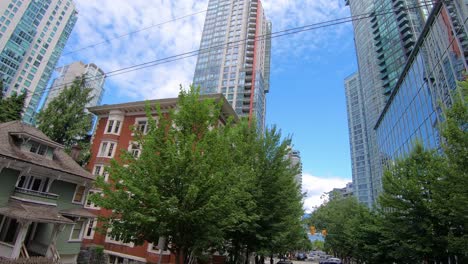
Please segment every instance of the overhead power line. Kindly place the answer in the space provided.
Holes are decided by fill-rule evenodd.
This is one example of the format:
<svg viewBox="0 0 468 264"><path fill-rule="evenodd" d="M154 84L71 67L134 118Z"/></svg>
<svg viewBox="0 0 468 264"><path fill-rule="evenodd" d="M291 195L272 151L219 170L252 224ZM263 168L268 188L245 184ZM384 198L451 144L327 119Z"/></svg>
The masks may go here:
<svg viewBox="0 0 468 264"><path fill-rule="evenodd" d="M103 41L97 42L93 44L88 45L63 53L62 56L64 56L79 52L84 50L112 42L112 41L126 37L132 35L154 28L163 26L163 25L197 15L208 12L215 9L215 8L211 9L207 9L196 12L182 16L169 20L148 26L132 31L119 35L115 37L104 39ZM223 7L228 6L232 4L226 4L222 6L221 7ZM216 7L216 9L219 8L219 7Z"/></svg>
<svg viewBox="0 0 468 264"><path fill-rule="evenodd" d="M196 56L221 48L232 47L238 47L252 40L246 39L235 41L209 47L179 54L134 65L107 72L105 74L107 78L155 66ZM365 19L377 16L391 14L394 10L390 10L385 12L373 12L342 18L316 23L304 26L296 27L268 34L260 35L254 38L254 42L260 41L271 37L271 39L290 35L323 28ZM44 92L60 89L61 87L73 84L73 82L69 82L63 84L52 86L45 90ZM431 6L427 4L404 8L404 10L409 10L419 8L425 6ZM102 75L99 76L83 78L83 81L88 80L90 81L102 78ZM27 89L27 91L31 92L33 95L37 93Z"/></svg>

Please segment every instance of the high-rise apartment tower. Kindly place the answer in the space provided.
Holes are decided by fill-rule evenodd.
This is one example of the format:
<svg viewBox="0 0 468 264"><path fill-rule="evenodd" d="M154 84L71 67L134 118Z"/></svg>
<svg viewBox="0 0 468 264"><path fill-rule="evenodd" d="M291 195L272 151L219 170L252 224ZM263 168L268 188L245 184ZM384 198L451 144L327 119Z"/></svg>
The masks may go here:
<svg viewBox="0 0 468 264"><path fill-rule="evenodd" d="M429 13L433 6L432 1L408 0L344 0L349 5L353 16L361 16L353 21L356 49L359 71L359 76L362 95L361 103L364 110L364 119L367 141L365 145L367 155L364 155L366 167L367 187L363 181L354 183L355 193L362 201L366 195L370 207L381 191L382 163L379 153L376 134L374 128L402 72L426 21ZM352 160L356 161L360 152L352 152ZM353 171L353 179L358 179L357 171ZM357 145L352 136L351 147ZM348 110L348 119L352 119L351 114Z"/></svg>
<svg viewBox="0 0 468 264"><path fill-rule="evenodd" d="M354 193L360 202L370 206L373 204L369 194L372 190L372 182L370 173L370 169L368 147L368 139L367 135L363 93L358 72L345 79L345 88L348 118L349 133L352 168L352 172L354 187Z"/></svg>
<svg viewBox="0 0 468 264"><path fill-rule="evenodd" d="M201 94L223 93L239 116L248 116L256 120L259 127L263 128L265 124L266 94L269 90L271 39L271 23L267 20L260 0L210 0L201 41L199 54L193 81L195 86L200 86Z"/></svg>
<svg viewBox="0 0 468 264"><path fill-rule="evenodd" d="M7 96L13 93L20 93L27 92L23 122L34 123L34 115L53 71L75 24L77 19L77 13L73 0L1 0L0 5L0 76L4 84L4 91Z"/></svg>
<svg viewBox="0 0 468 264"><path fill-rule="evenodd" d="M92 89L91 96L93 97L91 101L85 107L91 107L100 105L104 92L105 75L104 71L92 63L88 64L84 64L82 61L77 61L65 66L55 69L60 74L53 82L46 100L44 104L43 108L46 108L51 101L55 98L68 86L77 78L83 77L84 87Z"/></svg>

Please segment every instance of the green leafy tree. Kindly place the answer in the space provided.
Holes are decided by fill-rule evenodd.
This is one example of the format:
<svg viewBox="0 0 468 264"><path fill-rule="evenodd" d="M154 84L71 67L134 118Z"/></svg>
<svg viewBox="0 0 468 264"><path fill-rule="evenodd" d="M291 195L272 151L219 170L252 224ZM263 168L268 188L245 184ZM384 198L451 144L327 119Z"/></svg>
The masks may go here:
<svg viewBox="0 0 468 264"><path fill-rule="evenodd" d="M135 158L124 152L120 162L113 160L109 171L113 182L98 181L98 186L103 189L104 196L94 196L95 201L99 206L112 211L112 215L104 220L107 227L111 228L113 234L125 241L132 241L140 245L143 241L157 243L160 236L167 238L169 250L175 254L177 263L187 263L191 257L198 257L212 249L222 246L226 228L237 222L236 193L236 186L232 189L233 177L237 173L225 170L223 161L227 159L225 150L226 144L221 136L222 128L218 126L220 110L220 104L211 99L201 100L198 90L192 87L189 91L180 90L177 110L164 113L158 108L158 121L152 119L148 105L149 131L146 136L140 135L138 141L142 150L140 158Z"/></svg>
<svg viewBox="0 0 468 264"><path fill-rule="evenodd" d="M92 89L84 87L84 78L77 78L70 87L66 87L61 93L48 104L47 108L42 110L37 117L38 128L54 141L61 144L65 145L67 151L71 150L71 146L80 145L85 149L87 145L83 142L92 127L92 115L88 112L85 111L85 107L92 99L91 93Z"/></svg>
<svg viewBox="0 0 468 264"><path fill-rule="evenodd" d="M406 261L439 260L444 253L446 241L443 237L445 226L441 224L440 217L433 209L438 197L436 183L447 175L445 159L433 151L425 150L420 144L416 144L413 150L408 157L397 161L385 174L383 180L383 187L384 191L380 197L379 203L382 208L383 222L383 234L389 244L400 244L389 249L389 255L398 262Z"/></svg>
<svg viewBox="0 0 468 264"><path fill-rule="evenodd" d="M444 109L445 119L441 126L442 135L444 140L442 145L447 166L448 173L436 183L436 193L434 210L440 216L444 226L447 230L447 236L448 246L447 251L449 255L454 255L458 257L459 261L468 262L468 218L468 182L468 100L468 81L459 82L458 90L454 94L454 102L450 108Z"/></svg>
<svg viewBox="0 0 468 264"><path fill-rule="evenodd" d="M7 98L3 98L3 84L4 83L0 82L0 123L18 120L21 120L25 102L26 96L26 92L19 95L15 93L11 95L11 96Z"/></svg>

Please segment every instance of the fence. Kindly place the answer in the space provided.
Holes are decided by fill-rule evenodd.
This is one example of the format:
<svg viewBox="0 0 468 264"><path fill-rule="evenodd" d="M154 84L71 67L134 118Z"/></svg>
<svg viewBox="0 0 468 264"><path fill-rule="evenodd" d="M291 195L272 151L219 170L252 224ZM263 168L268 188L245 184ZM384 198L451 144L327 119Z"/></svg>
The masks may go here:
<svg viewBox="0 0 468 264"><path fill-rule="evenodd" d="M0 258L0 264L55 264L52 259L47 258L43 257L32 257L28 259L20 259L16 260L4 259Z"/></svg>

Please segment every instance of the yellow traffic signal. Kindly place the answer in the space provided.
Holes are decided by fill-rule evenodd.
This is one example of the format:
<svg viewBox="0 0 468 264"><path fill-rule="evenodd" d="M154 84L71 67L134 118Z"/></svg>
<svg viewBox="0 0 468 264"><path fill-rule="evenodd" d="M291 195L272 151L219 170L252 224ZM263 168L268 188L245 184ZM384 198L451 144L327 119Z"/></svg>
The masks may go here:
<svg viewBox="0 0 468 264"><path fill-rule="evenodd" d="M322 232L321 232L324 237L328 235L326 234L328 234L326 229L323 229Z"/></svg>
<svg viewBox="0 0 468 264"><path fill-rule="evenodd" d="M315 235L316 231L316 230L315 226L310 226L310 231L311 235Z"/></svg>

